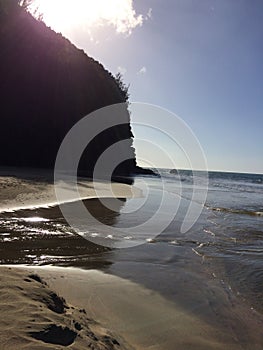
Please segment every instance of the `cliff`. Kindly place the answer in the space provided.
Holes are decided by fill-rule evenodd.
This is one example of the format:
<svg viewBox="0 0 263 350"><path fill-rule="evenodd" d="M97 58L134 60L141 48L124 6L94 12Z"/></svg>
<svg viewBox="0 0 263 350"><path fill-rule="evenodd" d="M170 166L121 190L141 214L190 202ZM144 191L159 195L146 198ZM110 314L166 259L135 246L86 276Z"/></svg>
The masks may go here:
<svg viewBox="0 0 263 350"><path fill-rule="evenodd" d="M0 88L1 96L0 165L9 166L19 166L53 168L60 144L67 133L75 123L88 114L102 107L118 103L127 102L128 96L124 85L110 74L102 65L77 48L61 35L54 32L42 22L37 20L17 4L7 9L1 5L8 2L0 1ZM112 128L96 136L90 145L85 151L79 166L79 170L90 175L99 156L106 148L120 140L125 139L130 140L127 150L127 155L132 154L132 159L126 161L119 165L115 172L116 175L127 175L140 172L140 168L136 166L135 154L132 145L132 136L128 110L123 117L123 125Z"/></svg>

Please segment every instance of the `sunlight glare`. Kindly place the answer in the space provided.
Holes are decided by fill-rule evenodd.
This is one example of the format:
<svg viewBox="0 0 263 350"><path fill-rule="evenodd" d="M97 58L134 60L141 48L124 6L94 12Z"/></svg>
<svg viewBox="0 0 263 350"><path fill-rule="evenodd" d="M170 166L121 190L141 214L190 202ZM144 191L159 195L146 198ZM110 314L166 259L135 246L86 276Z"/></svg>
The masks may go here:
<svg viewBox="0 0 263 350"><path fill-rule="evenodd" d="M78 28L87 29L109 25L114 27L117 33L130 34L135 27L142 25L143 19L143 15L137 15L133 7L133 0L60 0L35 0L30 10L38 14L42 14L44 22L53 29L57 31L62 32L66 30Z"/></svg>

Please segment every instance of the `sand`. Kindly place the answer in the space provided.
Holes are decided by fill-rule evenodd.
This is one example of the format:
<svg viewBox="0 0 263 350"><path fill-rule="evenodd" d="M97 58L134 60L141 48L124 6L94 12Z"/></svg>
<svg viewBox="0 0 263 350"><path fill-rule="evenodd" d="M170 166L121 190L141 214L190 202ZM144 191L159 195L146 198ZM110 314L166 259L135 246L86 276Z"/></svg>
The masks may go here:
<svg viewBox="0 0 263 350"><path fill-rule="evenodd" d="M209 325L190 314L188 314L174 303L167 300L158 293L125 279L110 275L94 270L83 270L71 268L49 267L42 268L38 267L28 270L39 275L53 288L64 295L66 299L78 306L86 308L90 316L100 322L104 327L109 328L137 350L172 350L179 349L196 350L225 349L226 347L231 350L231 344L221 344L217 342L219 334Z"/></svg>
<svg viewBox="0 0 263 350"><path fill-rule="evenodd" d="M164 298L159 294L130 281L95 270L82 270L73 268L53 267L20 266L16 268L0 267L1 291L0 338L3 345L0 349L10 349L15 348L24 349L65 349L87 349L91 343L91 349L126 349L149 350L219 350L227 349L231 350L252 349L248 344L239 343L238 339L233 338L230 329L228 334L222 332L192 314L187 312L174 303ZM258 344L253 341L253 350L262 350L260 336ZM65 341L64 345L55 345L50 343Z"/></svg>
<svg viewBox="0 0 263 350"><path fill-rule="evenodd" d="M21 168L0 168L0 212L40 207L55 206L59 204L55 194L55 189L53 181L53 173L49 170L45 170ZM102 181L93 182L82 177L78 183L79 194L81 199L104 197L128 198L141 196L141 191L134 186L123 183L113 183ZM72 191L71 184L61 181L60 186L64 188L66 193L72 199L71 195Z"/></svg>
<svg viewBox="0 0 263 350"><path fill-rule="evenodd" d="M110 335L109 331L105 330L93 320L87 317L86 312L78 308L64 304L64 301L48 288L44 281L32 274L11 268L0 267L0 349L61 349L66 347L73 349L126 349L125 345L120 345L118 341ZM52 172L47 170L34 169L0 168L0 212L12 211L22 209L43 208L57 205ZM140 195L140 191L130 185L117 183L97 182L95 191L94 182L83 178L78 182L80 197L84 199L88 198L107 197L127 198ZM71 187L67 182L60 185L65 187L70 195ZM61 305L59 312L57 303Z"/></svg>
<svg viewBox="0 0 263 350"><path fill-rule="evenodd" d="M66 348L71 349L97 349L101 350L112 349L126 349L111 333L102 327L87 315L86 310L67 304L64 299L60 297L47 286L45 282L36 275L26 271L5 267L0 267L0 279L1 283L0 292L0 307L1 311L0 322L0 329L1 349L62 349Z"/></svg>

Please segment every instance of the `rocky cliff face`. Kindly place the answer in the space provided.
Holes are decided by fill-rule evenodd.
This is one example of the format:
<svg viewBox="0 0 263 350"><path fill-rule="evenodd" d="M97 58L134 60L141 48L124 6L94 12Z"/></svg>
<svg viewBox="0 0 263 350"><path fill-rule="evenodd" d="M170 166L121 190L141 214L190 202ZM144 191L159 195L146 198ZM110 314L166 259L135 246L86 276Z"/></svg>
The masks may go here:
<svg viewBox="0 0 263 350"><path fill-rule="evenodd" d="M102 65L86 55L83 50L78 49L61 35L56 33L34 18L19 6L14 6L10 11L3 11L0 6L0 84L1 100L0 109L1 117L0 140L0 165L40 167L53 167L58 149L64 137L74 124L86 115L102 107L127 101L127 93L111 74L104 69ZM130 144L127 148L127 155L133 154L133 158L122 163L116 170L116 174L125 175L136 172L136 162L134 152L132 148L132 133L130 127L129 112L123 114L123 125L111 129L97 136L85 152L80 163L80 170L91 173L98 157L108 146L122 139L130 139Z"/></svg>

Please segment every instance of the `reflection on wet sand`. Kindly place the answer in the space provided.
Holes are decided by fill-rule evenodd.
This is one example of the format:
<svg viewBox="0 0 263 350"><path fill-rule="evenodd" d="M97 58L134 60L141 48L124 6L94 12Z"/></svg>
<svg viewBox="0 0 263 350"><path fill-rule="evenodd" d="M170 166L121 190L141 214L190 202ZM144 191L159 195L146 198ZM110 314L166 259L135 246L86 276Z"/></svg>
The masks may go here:
<svg viewBox="0 0 263 350"><path fill-rule="evenodd" d="M110 263L98 258L101 253L110 249L96 244L75 233L67 224L60 209L57 205L56 207L21 210L11 213L0 213L0 242L1 264L59 264L75 266L85 266L88 268L102 268ZM105 200L108 207L106 206L98 199L89 199L82 202L93 216L102 223L112 226L115 224L121 209L125 202L125 199L119 200L111 198ZM70 210L73 203L63 204ZM115 209L113 210L109 209L108 206Z"/></svg>

